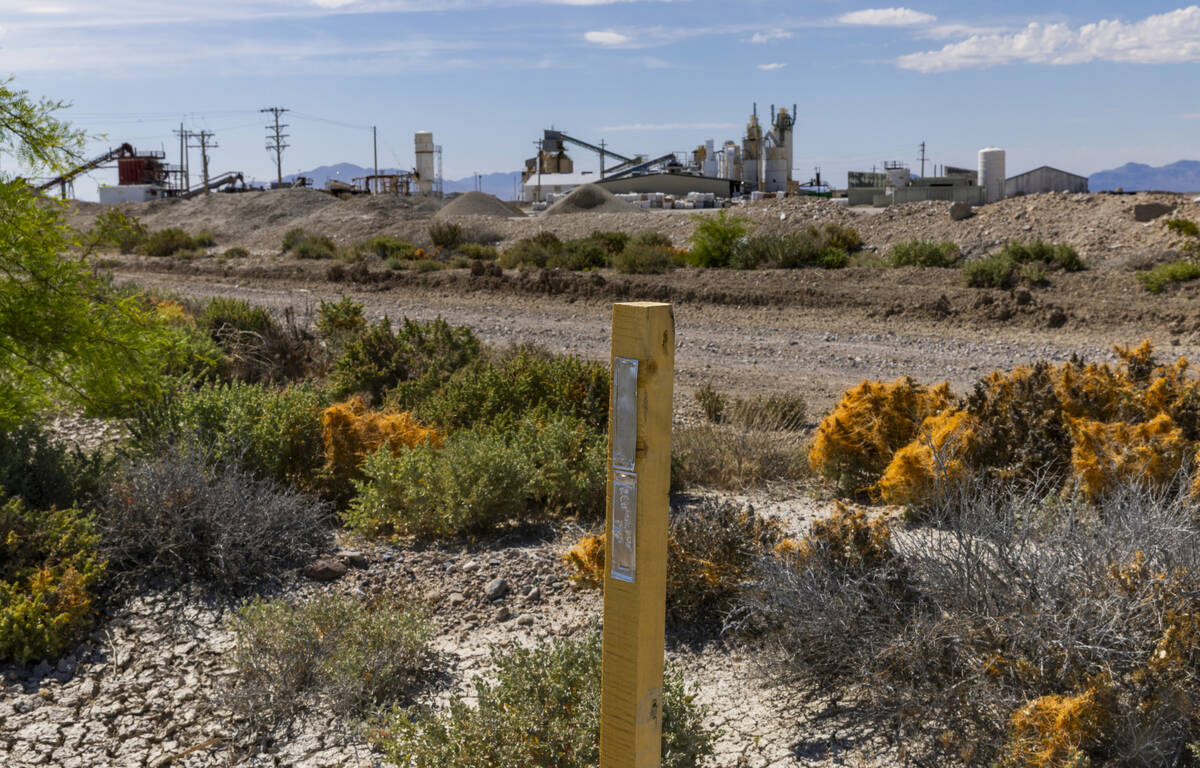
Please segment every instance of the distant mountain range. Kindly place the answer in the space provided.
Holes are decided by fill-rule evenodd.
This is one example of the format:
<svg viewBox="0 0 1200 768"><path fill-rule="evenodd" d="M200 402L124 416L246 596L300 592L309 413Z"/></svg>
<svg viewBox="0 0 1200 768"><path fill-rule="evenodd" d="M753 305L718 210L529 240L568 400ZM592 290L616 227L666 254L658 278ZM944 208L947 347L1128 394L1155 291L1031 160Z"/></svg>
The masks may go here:
<svg viewBox="0 0 1200 768"><path fill-rule="evenodd" d="M1118 168L1099 172L1089 176L1089 188L1092 192L1109 191L1120 188L1126 191L1143 191L1147 190L1179 192L1200 192L1200 161L1183 160L1168 165L1157 167L1136 163L1128 163Z"/></svg>
<svg viewBox="0 0 1200 768"><path fill-rule="evenodd" d="M337 179L351 184L353 178L369 175L374 171L351 163L340 163L332 165L323 165L311 170L289 175L283 177L285 182L293 181L298 176L308 177L316 187L323 188L329 179ZM481 191L494 195L503 200L514 200L519 191L520 172L481 174L478 178ZM459 193L476 190L476 177L468 177L459 179L443 179L443 194ZM392 174L402 172L392 168L380 168L380 174Z"/></svg>

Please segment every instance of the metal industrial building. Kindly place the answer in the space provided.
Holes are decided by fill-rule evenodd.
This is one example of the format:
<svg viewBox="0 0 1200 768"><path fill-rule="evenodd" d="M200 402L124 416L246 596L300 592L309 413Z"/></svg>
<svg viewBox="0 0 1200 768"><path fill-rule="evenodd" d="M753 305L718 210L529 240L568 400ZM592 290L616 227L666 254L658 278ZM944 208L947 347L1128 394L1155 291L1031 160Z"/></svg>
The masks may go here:
<svg viewBox="0 0 1200 768"><path fill-rule="evenodd" d="M1088 178L1043 165L1038 168L1007 179L1005 183L1005 191L1006 197L1054 192L1088 193Z"/></svg>

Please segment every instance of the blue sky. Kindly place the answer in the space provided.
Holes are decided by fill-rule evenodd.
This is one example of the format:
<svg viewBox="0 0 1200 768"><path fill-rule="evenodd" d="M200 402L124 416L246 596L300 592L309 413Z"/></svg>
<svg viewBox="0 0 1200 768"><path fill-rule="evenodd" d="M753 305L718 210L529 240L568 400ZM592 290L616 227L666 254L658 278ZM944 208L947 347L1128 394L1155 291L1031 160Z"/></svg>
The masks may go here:
<svg viewBox="0 0 1200 768"><path fill-rule="evenodd" d="M261 180L275 175L264 145L265 106L289 107L284 173L340 161L371 164L371 124L379 127L381 166L413 166L412 132L430 129L444 149L445 177L518 169L543 128L554 126L627 154L690 150L707 138L740 140L752 103L800 106L794 152L797 177L807 179L816 165L836 184L845 184L845 172L890 160L916 161L920 141L926 141L931 162L971 166L981 146L1006 147L1010 174L1046 164L1085 174L1133 161L1160 164L1200 157L1200 6L1158 2L917 2L904 6L848 0L446 0L33 0L0 0L0 73L12 74L16 87L72 103L65 116L102 139L92 148L125 141L179 155L173 127L216 132L213 171L240 170ZM578 169L595 167L595 158L575 151Z"/></svg>

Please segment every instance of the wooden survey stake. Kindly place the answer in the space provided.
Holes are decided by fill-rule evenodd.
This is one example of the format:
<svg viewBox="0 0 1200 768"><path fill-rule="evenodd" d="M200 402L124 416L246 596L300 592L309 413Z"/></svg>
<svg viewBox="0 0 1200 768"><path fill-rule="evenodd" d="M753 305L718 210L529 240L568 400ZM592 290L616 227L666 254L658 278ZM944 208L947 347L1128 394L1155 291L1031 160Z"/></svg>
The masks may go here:
<svg viewBox="0 0 1200 768"><path fill-rule="evenodd" d="M662 688L665 621L665 599L674 351L674 318L671 304L635 302L613 304L611 354L612 382L605 551L600 752L600 768L658 768L661 756Z"/></svg>

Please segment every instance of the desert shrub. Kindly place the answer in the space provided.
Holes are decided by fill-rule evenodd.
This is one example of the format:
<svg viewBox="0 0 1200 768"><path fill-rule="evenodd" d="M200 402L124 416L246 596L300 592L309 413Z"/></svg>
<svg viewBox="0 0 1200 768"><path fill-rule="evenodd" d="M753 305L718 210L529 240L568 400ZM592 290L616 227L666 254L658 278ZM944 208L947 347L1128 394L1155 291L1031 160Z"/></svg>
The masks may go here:
<svg viewBox="0 0 1200 768"><path fill-rule="evenodd" d="M612 255L603 243L589 238L567 240L559 251L549 254L545 264L546 267L581 271L608 267L612 259Z"/></svg>
<svg viewBox="0 0 1200 768"><path fill-rule="evenodd" d="M599 588L603 583L605 560L605 536L601 534L587 534L582 537L562 556L568 568L568 578L576 588Z"/></svg>
<svg viewBox="0 0 1200 768"><path fill-rule="evenodd" d="M139 577L164 577L193 581L224 590L238 590L312 558L327 539L328 504L265 478L258 478L236 465L219 463L194 441L184 438L145 456L133 458L118 474L98 516L104 551L113 570Z"/></svg>
<svg viewBox="0 0 1200 768"><path fill-rule="evenodd" d="M1200 278L1200 264L1192 261L1181 260L1158 266L1148 270L1140 272L1136 275L1138 281L1150 293L1160 293L1169 285L1175 283L1189 282Z"/></svg>
<svg viewBox="0 0 1200 768"><path fill-rule="evenodd" d="M244 300L217 296L207 303L196 319L197 326L208 333L224 354L223 371L227 377L248 382L282 382L304 378L319 362L316 342L311 333L297 322L290 308L285 312L284 323L277 322L265 308L252 306Z"/></svg>
<svg viewBox="0 0 1200 768"><path fill-rule="evenodd" d="M1048 270L1058 270L1070 272L1082 271L1087 267L1073 247L1063 244L1049 244L1039 241L1024 243L1014 241L1009 243L999 250L979 260L963 264L963 277L969 287L1009 289L1016 285L1020 279L1035 284L1046 282Z"/></svg>
<svg viewBox="0 0 1200 768"><path fill-rule="evenodd" d="M499 258L500 253L496 246L476 243L463 243L457 247L456 252L460 255L468 259L473 259L488 262L495 261Z"/></svg>
<svg viewBox="0 0 1200 768"><path fill-rule="evenodd" d="M1034 262L1021 265L1017 272L1017 275L1021 283L1032 286L1046 286L1049 282L1049 274L1046 266L1041 263Z"/></svg>
<svg viewBox="0 0 1200 768"><path fill-rule="evenodd" d="M369 409L360 397L355 396L344 402L337 403L325 409L321 416L324 446L325 472L332 487L327 489L327 494L343 498L350 490L350 481L359 477L358 471L363 462L385 444L393 453L422 444L441 446L444 437L435 430L422 427L406 412L376 411Z"/></svg>
<svg viewBox="0 0 1200 768"><path fill-rule="evenodd" d="M216 243L215 236L210 232L202 232L192 237L192 243L194 247L203 248L213 247Z"/></svg>
<svg viewBox="0 0 1200 768"><path fill-rule="evenodd" d="M855 231L827 223L821 227L807 226L804 231L782 235L760 235L744 238L739 241L729 266L742 269L777 268L821 268L832 269L843 268L849 264L851 253L861 249L861 243Z"/></svg>
<svg viewBox="0 0 1200 768"><path fill-rule="evenodd" d="M294 249L309 236L305 230L297 227L287 231L282 238L281 251L286 253Z"/></svg>
<svg viewBox="0 0 1200 768"><path fill-rule="evenodd" d="M643 231L637 233L630 238L626 245L635 244L635 245L673 249L673 242L669 236L661 232L653 231Z"/></svg>
<svg viewBox="0 0 1200 768"><path fill-rule="evenodd" d="M137 250L146 255L154 257L168 257L183 252L202 248L213 244L212 236L204 233L194 238L181 229L177 228L169 228L151 233L142 241Z"/></svg>
<svg viewBox="0 0 1200 768"><path fill-rule="evenodd" d="M1165 222L1168 231L1187 237L1194 238L1200 238L1200 227L1193 221L1180 218L1173 218Z"/></svg>
<svg viewBox="0 0 1200 768"><path fill-rule="evenodd" d="M545 267L551 258L563 249L563 242L551 232L541 232L534 236L517 241L499 256L499 263L501 267L510 269L523 266L540 267Z"/></svg>
<svg viewBox="0 0 1200 768"><path fill-rule="evenodd" d="M789 538L776 543L777 554L791 567L798 569L815 568L829 568L843 573L873 571L895 565L897 557L892 545L892 528L888 518L879 516L872 518L865 509L848 507L838 501L828 517L814 520L808 533L798 542Z"/></svg>
<svg viewBox="0 0 1200 768"><path fill-rule="evenodd" d="M364 480L354 482L358 492L345 515L346 524L368 535L454 536L491 530L502 525L532 521L552 513L575 512L594 516L603 506L605 439L576 419L558 417L546 419L526 418L506 431L484 428L460 431L449 436L441 449L427 444L394 454L381 448L360 467Z"/></svg>
<svg viewBox="0 0 1200 768"><path fill-rule="evenodd" d="M808 476L804 446L794 433L772 432L735 426L705 424L700 426L675 429L672 441L671 485L674 490L681 490L694 487L709 487L727 490L739 490L761 486L774 481L796 481Z"/></svg>
<svg viewBox="0 0 1200 768"><path fill-rule="evenodd" d="M368 326L362 303L345 296L336 301L321 300L317 312L316 326L321 335L330 340L341 342L360 335L366 331Z"/></svg>
<svg viewBox="0 0 1200 768"><path fill-rule="evenodd" d="M746 220L731 216L723 209L714 216L698 215L693 216L696 226L690 239L692 247L687 259L692 265L700 267L726 267L734 257L739 242L747 232Z"/></svg>
<svg viewBox="0 0 1200 768"><path fill-rule="evenodd" d="M98 537L91 518L75 508L36 510L18 498L10 498L0 506L0 660L27 663L41 659L54 659L71 648L91 625L93 591L106 567L97 551Z"/></svg>
<svg viewBox="0 0 1200 768"><path fill-rule="evenodd" d="M414 409L422 421L448 431L484 424L502 428L513 424L526 414L565 415L584 420L592 429L606 431L609 394L609 378L604 365L571 356L552 355L528 346L518 346L504 353L496 359L480 360L466 366L448 378L440 389L425 397L413 398L402 390L393 393L389 400L400 409Z"/></svg>
<svg viewBox="0 0 1200 768"><path fill-rule="evenodd" d="M662 274L671 269L674 253L669 247L633 241L629 244L618 254L613 259L613 267L618 272L628 274Z"/></svg>
<svg viewBox="0 0 1200 768"><path fill-rule="evenodd" d="M428 226L427 232L433 245L440 248L453 249L463 240L464 232L462 226L453 222L435 221Z"/></svg>
<svg viewBox="0 0 1200 768"><path fill-rule="evenodd" d="M960 258L960 251L955 243L948 241L939 243L929 240L912 240L894 244L888 253L887 264L892 267L903 267L908 266L945 268L956 266Z"/></svg>
<svg viewBox="0 0 1200 768"><path fill-rule="evenodd" d="M110 207L97 216L91 229L84 238L84 244L91 248L115 247L122 253L130 253L145 242L148 233L136 216L127 215L117 207Z"/></svg>
<svg viewBox="0 0 1200 768"><path fill-rule="evenodd" d="M412 258L417 248L408 241L392 236L384 235L378 235L360 242L353 247L353 251L362 256L371 256L386 261L390 259L397 259L406 260Z"/></svg>
<svg viewBox="0 0 1200 768"><path fill-rule="evenodd" d="M931 522L891 538L874 568L848 568L821 557L804 561L763 558L755 588L747 591L746 619L765 632L766 648L776 648L780 672L833 697L853 692L856 707L867 722L894 728L913 758L929 764L1032 766L1170 764L1199 734L1192 713L1200 695L1192 665L1197 661L1194 597L1200 575L1200 533L1183 519L1196 513L1188 499L1127 485L1104 497L1097 509L1080 497L964 484L962 494L940 505Z"/></svg>
<svg viewBox="0 0 1200 768"><path fill-rule="evenodd" d="M1147 422L1132 424L1121 422L1103 423L1081 418L1069 420L1073 439L1071 459L1075 479L1085 499L1094 501L1121 485L1140 483L1150 487L1161 487L1176 479L1188 456L1188 448L1181 431L1164 412Z"/></svg>
<svg viewBox="0 0 1200 768"><path fill-rule="evenodd" d="M18 497L32 509L67 508L75 506L89 507L99 498L105 487L107 475L113 461L98 450L89 452L52 440L45 430L34 424L25 424L15 429L0 433L0 488L5 496Z"/></svg>
<svg viewBox="0 0 1200 768"><path fill-rule="evenodd" d="M468 327L451 326L440 317L430 322L419 322L404 318L397 329L393 330L389 319L385 317L365 332L347 342L342 355L334 365L331 378L335 391L341 396L366 392L378 403L389 390L400 387L401 409L408 409L414 401L436 390L455 372L479 357L481 344Z"/></svg>
<svg viewBox="0 0 1200 768"><path fill-rule="evenodd" d="M965 263L962 268L963 277L968 287L1007 289L1014 287L1017 283L1018 271L1018 265L1009 257L1002 254L991 254L983 258Z"/></svg>
<svg viewBox="0 0 1200 768"><path fill-rule="evenodd" d="M726 411L728 420L731 424L750 430L779 431L798 431L806 427L807 405L802 396L789 394L759 395L749 399L735 398Z"/></svg>
<svg viewBox="0 0 1200 768"><path fill-rule="evenodd" d="M630 241L630 236L626 233L615 231L605 231L595 230L588 235L587 239L596 243L603 247L607 252L610 258L614 257L622 252Z"/></svg>
<svg viewBox="0 0 1200 768"><path fill-rule="evenodd" d="M362 718L376 707L406 701L426 676L431 655L429 643L435 631L426 612L408 599L380 596L369 601L341 595L321 594L298 603L258 598L239 607L231 622L235 643L230 659L236 676L227 693L227 701L236 715L246 718L257 732L263 735L290 724L308 707L318 702L342 717Z"/></svg>
<svg viewBox="0 0 1200 768"><path fill-rule="evenodd" d="M947 488L956 485L971 468L968 464L975 440L973 424L966 412L949 409L926 418L922 423L915 439L895 452L879 480L870 490L886 503L903 505L915 510L927 504Z"/></svg>
<svg viewBox="0 0 1200 768"><path fill-rule="evenodd" d="M920 385L907 378L901 378L892 383L866 381L844 393L838 406L819 424L809 458L810 467L816 472L835 482L844 491L863 491L874 483L887 466L895 452L912 441L926 418L943 410L952 398L947 384L931 388Z"/></svg>
<svg viewBox="0 0 1200 768"><path fill-rule="evenodd" d="M139 409L129 425L136 448L151 452L164 441L183 435L194 435L213 461L220 464L235 463L255 476L310 489L322 464L323 448L320 414L330 403L329 393L310 384L295 385L284 388L234 382L226 385L213 385L169 394L157 403Z"/></svg>
<svg viewBox="0 0 1200 768"><path fill-rule="evenodd" d="M327 260L335 258L338 254L338 250L331 238L323 235L308 235L289 250L297 259Z"/></svg>
<svg viewBox="0 0 1200 768"><path fill-rule="evenodd" d="M446 267L446 264L429 258L413 260L410 266L412 271L419 273L423 273L441 270Z"/></svg>
<svg viewBox="0 0 1200 768"><path fill-rule="evenodd" d="M239 246L235 246L225 250L222 255L225 259L246 258L250 256L250 252L244 248Z"/></svg>
<svg viewBox="0 0 1200 768"><path fill-rule="evenodd" d="M447 710L440 712L422 708L413 710L395 708L376 719L369 728L375 742L389 760L419 768L467 768L471 766L562 768L582 768L599 765L601 645L597 633L578 639L557 639L532 647L493 652L494 675L476 678L474 706L454 696ZM663 768L690 768L701 765L712 754L716 735L703 727L704 712L687 692L678 674L668 668L664 676L662 699L662 764Z"/></svg>
<svg viewBox="0 0 1200 768"><path fill-rule="evenodd" d="M710 383L705 383L694 394L695 399L705 417L711 422L717 423L722 422L728 402L726 397L715 390Z"/></svg>
<svg viewBox="0 0 1200 768"><path fill-rule="evenodd" d="M862 246L861 238L855 229L832 222L825 222L816 231L825 247L840 250L850 254L861 250ZM810 226L809 230L810 234L815 229Z"/></svg>

